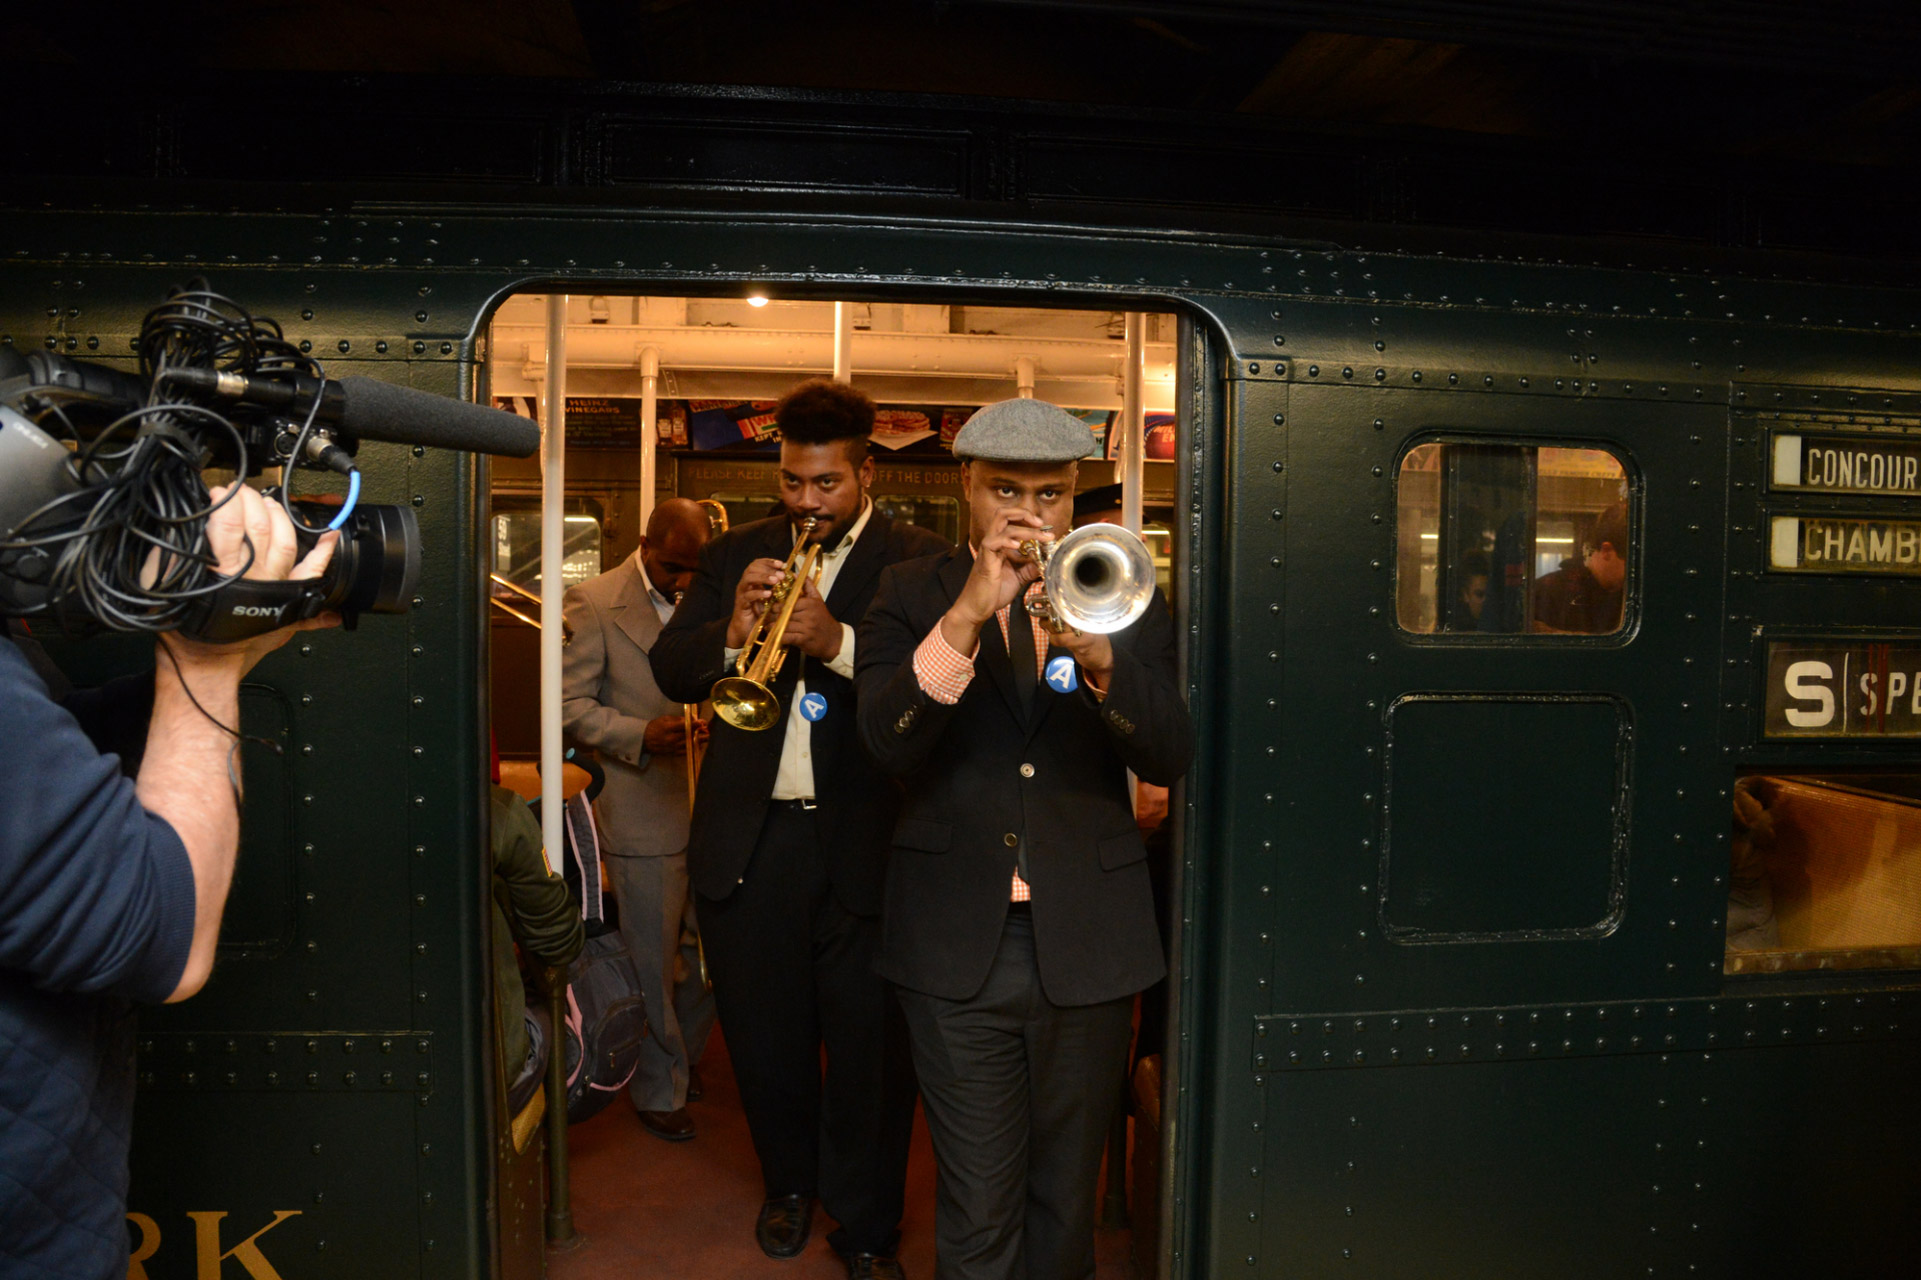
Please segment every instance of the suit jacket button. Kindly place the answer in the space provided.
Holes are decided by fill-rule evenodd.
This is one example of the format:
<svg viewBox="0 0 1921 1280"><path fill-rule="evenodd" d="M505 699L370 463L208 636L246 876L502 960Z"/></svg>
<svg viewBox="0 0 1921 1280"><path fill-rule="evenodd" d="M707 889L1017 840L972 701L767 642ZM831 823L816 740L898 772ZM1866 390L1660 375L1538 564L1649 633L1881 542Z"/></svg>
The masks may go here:
<svg viewBox="0 0 1921 1280"><path fill-rule="evenodd" d="M1035 767L1030 763L1022 763L1019 767L1020 776L1024 778L1032 778L1035 774Z"/></svg>
<svg viewBox="0 0 1921 1280"><path fill-rule="evenodd" d="M1005 846L1012 848L1017 846L1019 842L1018 835L1010 832L1003 836Z"/></svg>

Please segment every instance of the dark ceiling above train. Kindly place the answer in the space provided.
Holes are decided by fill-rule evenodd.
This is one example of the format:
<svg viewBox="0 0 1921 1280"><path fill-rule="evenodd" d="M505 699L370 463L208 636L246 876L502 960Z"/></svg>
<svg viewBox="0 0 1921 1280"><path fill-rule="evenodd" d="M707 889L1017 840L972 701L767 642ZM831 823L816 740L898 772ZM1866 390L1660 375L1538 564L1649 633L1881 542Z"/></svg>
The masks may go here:
<svg viewBox="0 0 1921 1280"><path fill-rule="evenodd" d="M148 71L162 84L194 71L313 71L932 94L1164 110L1372 129L1522 137L1614 153L1764 155L1883 166L1910 165L1921 150L1921 7L1910 0L1626 0L1390 0L1371 4L1281 0L1110 3L1094 0L578 0L317 0L311 3L203 0L105 17L95 7L46 5L11 18L0 61L66 65L88 74Z"/></svg>
<svg viewBox="0 0 1921 1280"><path fill-rule="evenodd" d="M105 18L95 7L43 4L0 21L0 63L18 119L0 149L0 205L67 203L340 209L420 204L766 207L961 217L1058 219L1276 235L1432 251L1588 255L1606 237L1616 258L1646 262L1650 244L1776 254L1765 269L1802 271L1779 254L1850 260L1848 279L1896 261L1921 271L1921 17L1915 0L1384 0L1370 5L1281 0L837 0L183 0Z"/></svg>

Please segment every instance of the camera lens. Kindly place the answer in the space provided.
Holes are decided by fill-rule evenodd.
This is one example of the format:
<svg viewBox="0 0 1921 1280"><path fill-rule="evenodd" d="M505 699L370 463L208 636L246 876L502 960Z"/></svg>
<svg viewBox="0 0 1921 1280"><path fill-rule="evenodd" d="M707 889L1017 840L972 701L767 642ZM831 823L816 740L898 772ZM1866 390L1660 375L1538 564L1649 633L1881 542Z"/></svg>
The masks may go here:
<svg viewBox="0 0 1921 1280"><path fill-rule="evenodd" d="M363 505L356 507L340 531L342 536L323 579L326 587L325 607L349 617L362 613L401 614L408 610L420 574L420 541L417 520L410 507L391 505ZM304 522L317 528L332 520L338 509L320 504L296 502L295 506ZM301 532L298 539L303 554L317 542L316 536Z"/></svg>

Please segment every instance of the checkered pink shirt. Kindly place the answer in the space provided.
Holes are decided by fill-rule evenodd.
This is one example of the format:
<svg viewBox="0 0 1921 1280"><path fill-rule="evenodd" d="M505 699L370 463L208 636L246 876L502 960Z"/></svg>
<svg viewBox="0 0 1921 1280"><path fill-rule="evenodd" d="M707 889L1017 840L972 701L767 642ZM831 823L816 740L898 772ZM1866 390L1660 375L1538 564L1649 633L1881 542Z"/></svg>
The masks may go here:
<svg viewBox="0 0 1921 1280"><path fill-rule="evenodd" d="M972 680L975 668L975 656L958 654L945 639L937 624L918 647L913 658L914 671L922 688L934 701L949 705L957 703ZM1022 611L1034 632L1037 682L1044 678L1047 649L1050 637L1043 623ZM1010 900L1014 902L1031 902L1031 887L1015 872L1012 877ZM1004 643L1008 642L1010 615L1013 605L998 610L997 617ZM1042 590L1038 580L1028 588L1030 595ZM1096 698L1103 693L1095 688Z"/></svg>

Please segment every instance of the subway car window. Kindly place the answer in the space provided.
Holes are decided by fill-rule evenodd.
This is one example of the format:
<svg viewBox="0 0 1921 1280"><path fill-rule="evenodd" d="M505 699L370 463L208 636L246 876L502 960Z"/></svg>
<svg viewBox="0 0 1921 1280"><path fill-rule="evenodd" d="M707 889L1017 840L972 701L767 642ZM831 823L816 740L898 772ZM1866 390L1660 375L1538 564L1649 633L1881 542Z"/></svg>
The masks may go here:
<svg viewBox="0 0 1921 1280"><path fill-rule="evenodd" d="M1624 625L1633 539L1627 473L1621 459L1608 450L1442 441L1419 444L1403 457L1397 481L1397 618L1402 629L1419 634L1595 635L1617 632Z"/></svg>
<svg viewBox="0 0 1921 1280"><path fill-rule="evenodd" d="M540 511L497 511L493 517L493 574L516 587L538 594L540 587ZM568 587L587 581L601 572L602 554L602 528L599 516L581 510L563 515L564 548L561 579ZM495 594L512 590L495 581Z"/></svg>
<svg viewBox="0 0 1921 1280"><path fill-rule="evenodd" d="M743 492L716 492L710 495L710 500L720 502L727 512L728 527L761 519L775 513L779 506L779 498L772 492L747 493Z"/></svg>
<svg viewBox="0 0 1921 1280"><path fill-rule="evenodd" d="M933 532L951 542L959 542L962 537L960 505L956 497L891 495L874 497L875 508L891 519L915 525Z"/></svg>
<svg viewBox="0 0 1921 1280"><path fill-rule="evenodd" d="M1724 972L1742 974L1796 971L1921 967L1921 776L1909 774L1750 774L1738 778L1734 790Z"/></svg>

